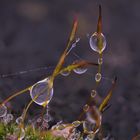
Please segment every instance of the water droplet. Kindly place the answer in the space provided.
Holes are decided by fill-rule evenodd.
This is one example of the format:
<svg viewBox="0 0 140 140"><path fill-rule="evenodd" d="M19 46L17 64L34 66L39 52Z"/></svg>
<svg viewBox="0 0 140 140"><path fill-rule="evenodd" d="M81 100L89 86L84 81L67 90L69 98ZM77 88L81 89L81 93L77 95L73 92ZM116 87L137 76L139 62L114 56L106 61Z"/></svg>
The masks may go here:
<svg viewBox="0 0 140 140"><path fill-rule="evenodd" d="M73 71L77 74L84 74L87 70L87 68L81 67L77 67L79 68L75 68ZM77 60L72 63L75 64L79 62L79 60Z"/></svg>
<svg viewBox="0 0 140 140"><path fill-rule="evenodd" d="M4 105L0 105L0 117L2 117L6 116L7 112L7 107Z"/></svg>
<svg viewBox="0 0 140 140"><path fill-rule="evenodd" d="M25 136L25 130L22 128L16 128L15 130L15 134L18 138L18 140L22 140Z"/></svg>
<svg viewBox="0 0 140 140"><path fill-rule="evenodd" d="M79 68L81 67L74 69L73 71L77 74L84 74L87 70L87 68Z"/></svg>
<svg viewBox="0 0 140 140"><path fill-rule="evenodd" d="M97 73L95 76L95 80L96 82L100 82L101 78L102 78L101 73Z"/></svg>
<svg viewBox="0 0 140 140"><path fill-rule="evenodd" d="M11 122L14 118L12 114L7 114L7 117Z"/></svg>
<svg viewBox="0 0 140 140"><path fill-rule="evenodd" d="M87 103L83 108L83 109L86 113L89 109L89 105Z"/></svg>
<svg viewBox="0 0 140 140"><path fill-rule="evenodd" d="M49 84L49 78L47 78L43 80L38 82L32 86L32 87L30 91L30 95L32 99L36 104L41 105L42 105L46 102L48 102L49 103L53 96L53 87L50 91L50 93L48 93L49 87L48 82Z"/></svg>
<svg viewBox="0 0 140 140"><path fill-rule="evenodd" d="M96 96L97 92L96 90L92 90L91 93L91 97L94 98Z"/></svg>
<svg viewBox="0 0 140 140"><path fill-rule="evenodd" d="M74 121L72 124L75 126L73 127L77 127L82 123L80 121Z"/></svg>
<svg viewBox="0 0 140 140"><path fill-rule="evenodd" d="M98 64L101 65L102 65L103 61L103 58L98 58Z"/></svg>
<svg viewBox="0 0 140 140"><path fill-rule="evenodd" d="M49 114L44 114L43 119L45 122L50 122L52 119L51 115Z"/></svg>
<svg viewBox="0 0 140 140"><path fill-rule="evenodd" d="M105 37L101 32L101 35L96 32L90 37L89 43L91 48L91 49L99 53L101 53L105 50L106 46L106 41Z"/></svg>
<svg viewBox="0 0 140 140"><path fill-rule="evenodd" d="M67 76L70 75L70 71L65 71L61 72L62 77L63 76Z"/></svg>
<svg viewBox="0 0 140 140"><path fill-rule="evenodd" d="M16 121L17 124L22 124L23 120L23 117L21 116L17 118Z"/></svg>
<svg viewBox="0 0 140 140"><path fill-rule="evenodd" d="M10 123L13 119L14 118L12 114L7 114L7 115L3 117L3 121L5 125L6 124Z"/></svg>

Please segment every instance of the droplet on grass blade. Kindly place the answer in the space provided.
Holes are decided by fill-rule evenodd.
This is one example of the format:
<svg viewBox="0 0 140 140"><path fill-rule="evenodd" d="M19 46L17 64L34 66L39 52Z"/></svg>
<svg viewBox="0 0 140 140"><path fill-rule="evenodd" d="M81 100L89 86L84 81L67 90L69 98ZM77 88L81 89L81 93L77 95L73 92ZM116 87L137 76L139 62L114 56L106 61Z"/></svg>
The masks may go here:
<svg viewBox="0 0 140 140"><path fill-rule="evenodd" d="M96 52L101 53L105 50L106 46L106 40L105 36L101 33L102 34L98 34L96 31L90 38L89 42L91 49L95 51Z"/></svg>
<svg viewBox="0 0 140 140"><path fill-rule="evenodd" d="M98 58L98 64L101 65L102 65L103 61L103 58Z"/></svg>
<svg viewBox="0 0 140 140"><path fill-rule="evenodd" d="M97 73L95 76L95 80L96 82L100 82L102 77L101 74L102 73Z"/></svg>
<svg viewBox="0 0 140 140"><path fill-rule="evenodd" d="M62 77L63 76L67 76L70 75L70 71L65 71L61 72Z"/></svg>
<svg viewBox="0 0 140 140"><path fill-rule="evenodd" d="M17 118L16 121L17 124L21 124L23 121L23 117L21 116Z"/></svg>
<svg viewBox="0 0 140 140"><path fill-rule="evenodd" d="M47 78L43 80L38 82L32 86L31 90L30 91L30 95L32 99L35 103L39 105L43 105L45 102L49 103L53 96L53 88L51 89L49 89L49 78Z"/></svg>
<svg viewBox="0 0 140 140"><path fill-rule="evenodd" d="M73 70L76 74L84 74L87 70L87 68L83 67L78 67ZM79 60L77 60L72 63L75 64L79 62Z"/></svg>

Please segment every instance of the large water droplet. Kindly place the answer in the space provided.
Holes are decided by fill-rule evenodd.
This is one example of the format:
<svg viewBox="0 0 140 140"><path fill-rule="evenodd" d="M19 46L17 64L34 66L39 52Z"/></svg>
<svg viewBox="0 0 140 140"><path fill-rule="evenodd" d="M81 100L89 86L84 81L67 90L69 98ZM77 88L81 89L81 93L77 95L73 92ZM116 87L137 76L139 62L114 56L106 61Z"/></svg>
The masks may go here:
<svg viewBox="0 0 140 140"><path fill-rule="evenodd" d="M105 50L106 46L106 41L105 36L101 33L102 34L98 34L96 31L90 38L89 42L91 49L99 53L101 53Z"/></svg>
<svg viewBox="0 0 140 140"><path fill-rule="evenodd" d="M32 86L31 90L30 91L30 95L32 99L35 103L39 105L43 105L45 102L49 103L53 96L53 88L49 90L49 84L48 86L49 82L49 78L47 78L43 80L38 82Z"/></svg>
<svg viewBox="0 0 140 140"><path fill-rule="evenodd" d="M6 116L7 112L7 107L4 105L0 105L0 117L2 117Z"/></svg>
<svg viewBox="0 0 140 140"><path fill-rule="evenodd" d="M101 78L102 78L101 73L97 73L95 76L95 80L96 82L100 82Z"/></svg>

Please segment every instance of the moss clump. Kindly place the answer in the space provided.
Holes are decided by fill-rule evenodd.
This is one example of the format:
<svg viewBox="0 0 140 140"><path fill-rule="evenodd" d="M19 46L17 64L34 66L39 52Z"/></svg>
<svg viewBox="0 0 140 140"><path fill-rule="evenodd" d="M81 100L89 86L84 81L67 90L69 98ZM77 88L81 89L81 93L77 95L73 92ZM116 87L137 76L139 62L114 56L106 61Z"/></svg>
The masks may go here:
<svg viewBox="0 0 140 140"><path fill-rule="evenodd" d="M58 137L53 136L50 131L40 131L37 129L33 129L33 127L31 126L27 126L25 129L25 135L24 140L64 140L64 138ZM18 137L17 136L15 132L16 132L16 129L19 129L19 126L14 123L6 124L5 124L1 122L0 125L0 140L17 140Z"/></svg>

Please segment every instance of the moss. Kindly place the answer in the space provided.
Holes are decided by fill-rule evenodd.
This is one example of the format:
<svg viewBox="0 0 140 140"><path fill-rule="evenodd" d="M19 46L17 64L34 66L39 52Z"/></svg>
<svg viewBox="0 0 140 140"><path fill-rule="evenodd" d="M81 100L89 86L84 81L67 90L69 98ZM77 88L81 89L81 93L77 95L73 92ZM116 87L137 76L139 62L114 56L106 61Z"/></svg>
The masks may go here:
<svg viewBox="0 0 140 140"><path fill-rule="evenodd" d="M27 126L25 130L25 138L23 139L28 140L63 140L65 139L59 137L55 137L49 132L51 131L43 131L43 132L36 129L36 130L31 127L32 126ZM14 134L15 130L19 127L14 123L8 124L0 123L0 140L4 140L7 139L8 136L8 140L13 140L13 137L17 138L15 137L18 137Z"/></svg>

